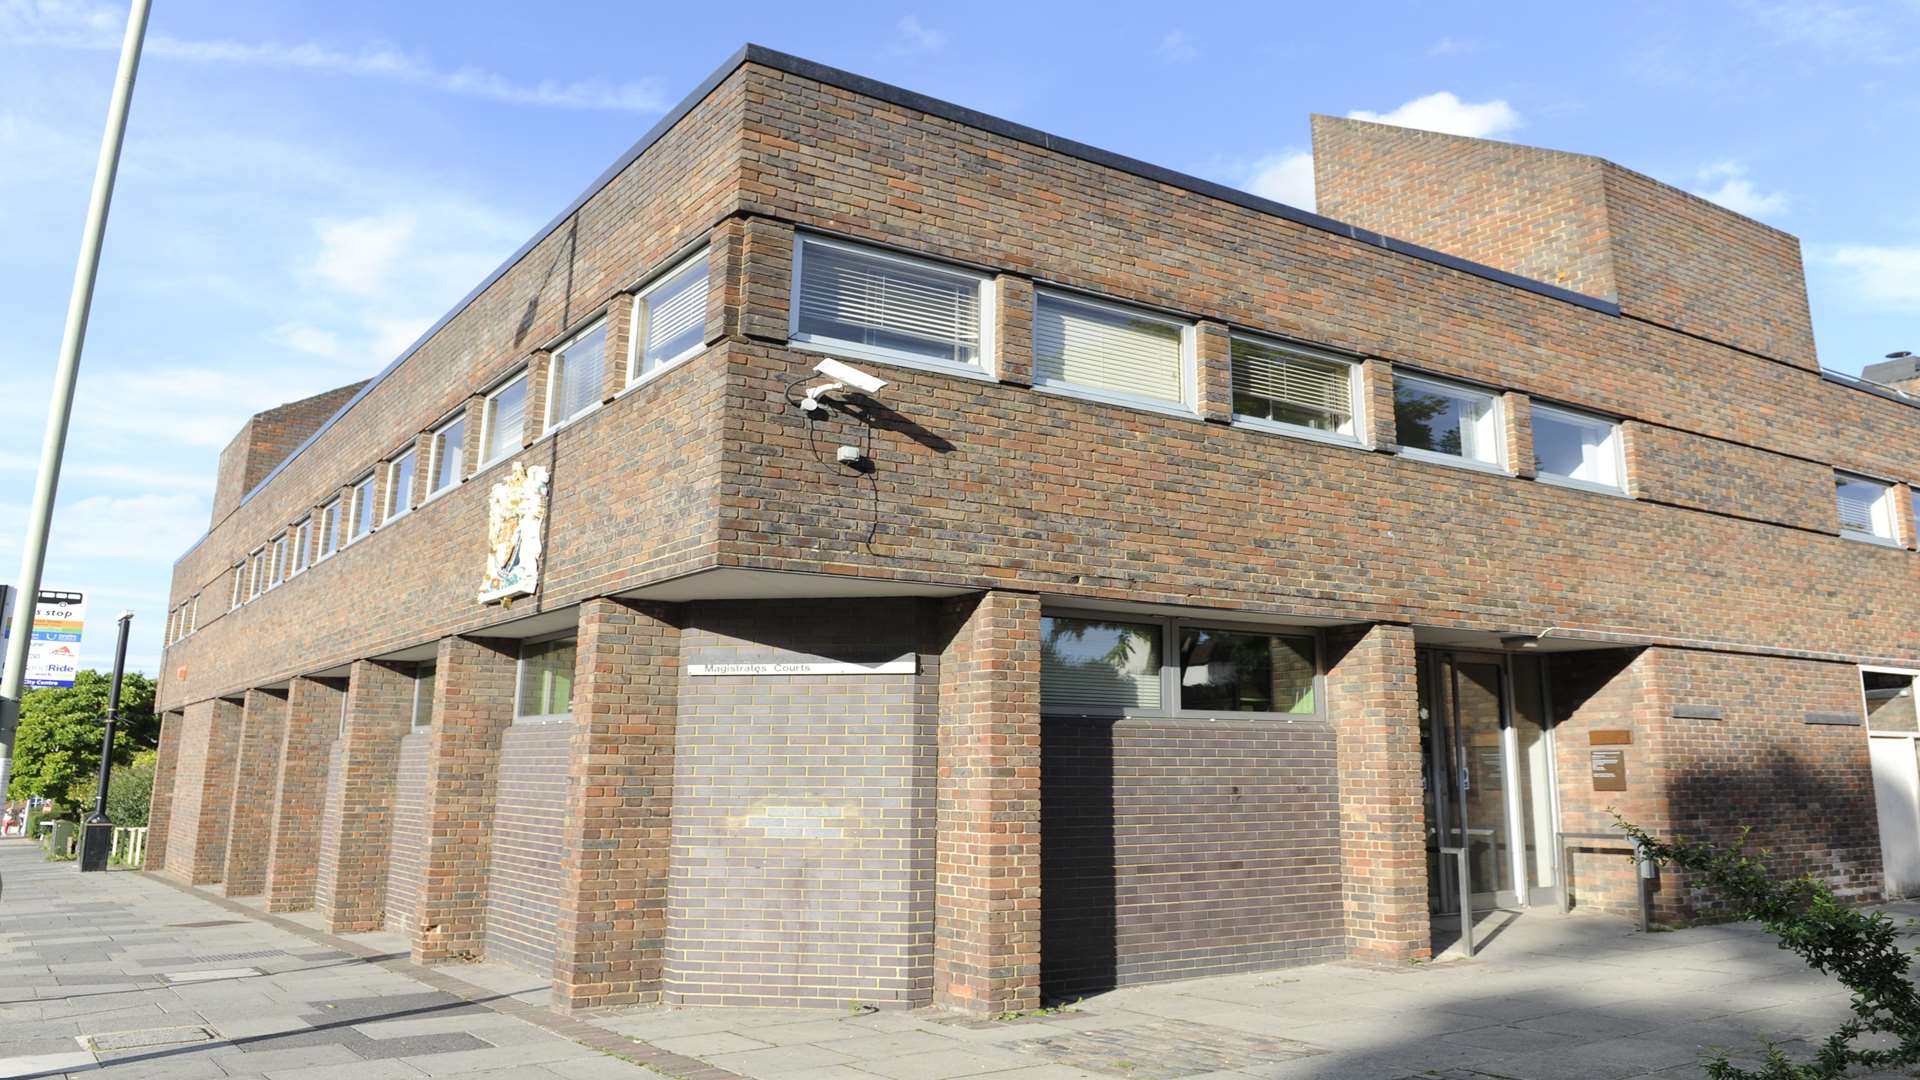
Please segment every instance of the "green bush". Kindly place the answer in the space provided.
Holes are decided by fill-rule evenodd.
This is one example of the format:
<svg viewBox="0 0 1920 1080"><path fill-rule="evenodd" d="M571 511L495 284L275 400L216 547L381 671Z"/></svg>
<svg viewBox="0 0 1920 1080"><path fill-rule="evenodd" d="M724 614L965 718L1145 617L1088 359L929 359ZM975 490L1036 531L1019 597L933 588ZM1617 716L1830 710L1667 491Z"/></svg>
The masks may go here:
<svg viewBox="0 0 1920 1080"><path fill-rule="evenodd" d="M1825 883L1810 874L1778 880L1768 872L1766 850L1752 856L1746 852L1747 833L1724 850L1701 842L1661 840L1616 816L1616 821L1654 863L1683 868L1725 900L1736 919L1760 922L1782 947L1800 956L1814 970L1834 976L1852 992L1852 1017L1824 1041L1812 1062L1793 1062L1776 1047L1768 1046L1763 1064L1756 1072L1733 1066L1724 1053L1715 1053L1704 1066L1712 1080L1832 1080L1855 1068L1883 1070L1920 1063L1920 996L1908 976L1913 956L1899 941L1901 931L1884 913L1862 911L1844 906ZM1890 1036L1895 1046L1866 1050L1855 1044L1867 1035Z"/></svg>
<svg viewBox="0 0 1920 1080"><path fill-rule="evenodd" d="M143 763L136 763L115 769L109 784L106 809L107 816L115 826L140 827L148 824L148 815L154 780L154 770L151 762Z"/></svg>

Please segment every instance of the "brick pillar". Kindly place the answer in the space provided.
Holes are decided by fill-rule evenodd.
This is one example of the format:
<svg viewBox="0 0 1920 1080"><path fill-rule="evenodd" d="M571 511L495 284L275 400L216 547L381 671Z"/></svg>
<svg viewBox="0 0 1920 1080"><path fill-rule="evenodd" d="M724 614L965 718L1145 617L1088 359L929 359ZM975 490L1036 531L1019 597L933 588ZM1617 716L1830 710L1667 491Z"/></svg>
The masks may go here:
<svg viewBox="0 0 1920 1080"><path fill-rule="evenodd" d="M224 892L229 896L256 896L264 891L267 862L273 830L279 759L283 741L288 699L284 692L254 689L247 692L243 705L230 814L230 830L223 873Z"/></svg>
<svg viewBox="0 0 1920 1080"><path fill-rule="evenodd" d="M463 461L462 480L477 474L483 462L484 447L482 442L486 400L484 396L476 394L468 399L465 408L465 426L463 430Z"/></svg>
<svg viewBox="0 0 1920 1080"><path fill-rule="evenodd" d="M338 731L343 689L311 678L294 678L288 692L276 783L276 810L268 853L264 889L268 912L306 911L314 905L320 831L317 824L327 810L325 803L330 749Z"/></svg>
<svg viewBox="0 0 1920 1080"><path fill-rule="evenodd" d="M1004 274L996 276L994 289L995 305L993 317L995 357L990 358L991 369L1002 382L1022 386L1031 386L1033 382L1032 343L1033 339L1034 287L1030 279Z"/></svg>
<svg viewBox="0 0 1920 1080"><path fill-rule="evenodd" d="M991 591L979 597L957 599L944 606L952 632L940 658L936 834L934 1003L985 1014L1038 1007L1040 962L1040 829L1039 602L1033 596Z"/></svg>
<svg viewBox="0 0 1920 1080"><path fill-rule="evenodd" d="M777 342L788 341L792 268L795 245L793 226L767 219L749 218L743 223L739 237L738 257L726 263L734 275L729 289L710 290L706 341L710 343L727 331L729 320L727 310L728 299L737 304L738 332L749 338Z"/></svg>
<svg viewBox="0 0 1920 1080"><path fill-rule="evenodd" d="M337 800L324 811L339 818L339 851L331 889L319 889L319 896L332 898L321 905L330 933L378 930L383 926L387 856L391 832L400 739L410 731L412 683L411 672L397 665L362 659L352 665L347 694L347 717L342 739L344 781L338 785Z"/></svg>
<svg viewBox="0 0 1920 1080"><path fill-rule="evenodd" d="M567 1011L630 1004L658 999L665 930L674 748L680 665L678 613L672 608L599 598L581 605L578 629L578 659L572 711L576 722L571 755L554 986L555 1005Z"/></svg>
<svg viewBox="0 0 1920 1080"><path fill-rule="evenodd" d="M156 758L150 806L147 844L143 868L162 869L165 865L169 822L173 800L176 770L183 724L183 714L176 710L163 714Z"/></svg>
<svg viewBox="0 0 1920 1080"><path fill-rule="evenodd" d="M1350 947L1355 958L1393 962L1429 956L1431 947L1427 892L1421 746L1414 635L1407 626L1381 624L1329 636L1327 689L1330 718L1334 726L1341 801L1341 869L1344 909Z"/></svg>
<svg viewBox="0 0 1920 1080"><path fill-rule="evenodd" d="M522 448L530 446L545 432L548 408L547 396L552 368L552 352L542 349L531 354L527 366L527 389L523 421Z"/></svg>
<svg viewBox="0 0 1920 1080"><path fill-rule="evenodd" d="M485 912L493 816L502 734L513 721L517 641L450 637L440 641L436 671L433 738L428 767L426 818L427 847L422 864L423 881L411 951L416 962L478 957L484 950Z"/></svg>
<svg viewBox="0 0 1920 1080"><path fill-rule="evenodd" d="M219 883L224 867L241 708L238 703L220 698L186 707L175 771L174 793L165 848L167 874L192 885Z"/></svg>
<svg viewBox="0 0 1920 1080"><path fill-rule="evenodd" d="M1914 515L1915 505L1914 489L1905 484L1896 484L1892 487L1894 512L1896 516L1896 531L1902 545L1911 551L1920 545L1920 531L1916 527L1920 522L1916 522Z"/></svg>
<svg viewBox="0 0 1920 1080"><path fill-rule="evenodd" d="M411 495L411 505L415 508L423 506L431 492L431 486L434 476L436 463L433 459L433 453L435 437L432 432L422 432L415 437L416 464Z"/></svg>
<svg viewBox="0 0 1920 1080"><path fill-rule="evenodd" d="M1394 409L1394 381L1392 363L1378 358L1365 360L1362 366L1362 385L1366 426L1366 442L1371 449L1382 452L1394 452L1398 448Z"/></svg>
<svg viewBox="0 0 1920 1080"><path fill-rule="evenodd" d="M1196 377L1198 396L1195 402L1196 410L1204 419L1222 423L1230 422L1232 412L1231 331L1225 324L1203 319L1196 327Z"/></svg>
<svg viewBox="0 0 1920 1080"><path fill-rule="evenodd" d="M627 386L631 370L633 322L635 294L630 292L617 293L609 300L606 315L605 358L601 396L602 403L610 402Z"/></svg>
<svg viewBox="0 0 1920 1080"><path fill-rule="evenodd" d="M1532 478L1537 472L1532 438L1530 397L1524 393L1507 392L1502 395L1501 407L1507 463L1506 472L1517 477Z"/></svg>

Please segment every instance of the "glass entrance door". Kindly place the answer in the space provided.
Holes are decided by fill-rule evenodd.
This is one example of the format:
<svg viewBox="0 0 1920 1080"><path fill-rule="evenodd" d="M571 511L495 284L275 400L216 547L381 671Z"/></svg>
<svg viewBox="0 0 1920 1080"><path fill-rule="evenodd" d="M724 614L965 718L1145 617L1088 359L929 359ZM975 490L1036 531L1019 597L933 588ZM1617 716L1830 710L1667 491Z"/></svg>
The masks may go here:
<svg viewBox="0 0 1920 1080"><path fill-rule="evenodd" d="M1467 849L1469 882L1476 909L1552 901L1555 865L1551 850L1554 821L1550 735L1538 657L1423 651L1419 657L1431 909L1446 914L1458 909L1457 861L1440 853L1442 846Z"/></svg>

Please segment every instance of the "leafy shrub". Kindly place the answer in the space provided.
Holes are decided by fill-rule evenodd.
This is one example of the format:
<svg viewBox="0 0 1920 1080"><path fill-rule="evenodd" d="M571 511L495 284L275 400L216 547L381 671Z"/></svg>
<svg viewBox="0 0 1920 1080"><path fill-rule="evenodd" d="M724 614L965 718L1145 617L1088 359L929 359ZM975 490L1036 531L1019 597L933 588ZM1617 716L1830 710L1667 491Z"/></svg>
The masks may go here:
<svg viewBox="0 0 1920 1080"><path fill-rule="evenodd" d="M115 826L138 827L147 825L154 780L153 764L135 764L115 769L109 784L106 809L107 817Z"/></svg>
<svg viewBox="0 0 1920 1080"><path fill-rule="evenodd" d="M1618 823L1653 862L1685 869L1720 896L1737 919L1759 922L1785 948L1800 956L1814 970L1834 976L1852 992L1852 1017L1823 1042L1812 1062L1793 1062L1771 1045L1757 1072L1735 1067L1724 1053L1716 1053L1704 1066L1712 1080L1832 1080L1855 1068L1883 1070L1920 1063L1920 996L1908 976L1913 954L1898 941L1902 931L1884 913L1847 908L1824 882L1809 874L1787 879L1774 879L1767 867L1768 852L1746 853L1747 832L1724 850L1701 842L1660 840L1615 815ZM1880 1049L1865 1049L1855 1044L1866 1035L1889 1035L1896 1045Z"/></svg>

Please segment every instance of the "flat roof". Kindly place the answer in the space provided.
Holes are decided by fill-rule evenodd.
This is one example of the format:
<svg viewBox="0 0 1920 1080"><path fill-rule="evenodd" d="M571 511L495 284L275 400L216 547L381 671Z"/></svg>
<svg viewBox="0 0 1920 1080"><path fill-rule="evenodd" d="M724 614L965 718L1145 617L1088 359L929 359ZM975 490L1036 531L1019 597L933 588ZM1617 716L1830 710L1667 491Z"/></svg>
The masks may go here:
<svg viewBox="0 0 1920 1080"><path fill-rule="evenodd" d="M1450 255L1223 185L1105 150L932 97L751 43L738 49L667 113L569 204L357 392L236 503L235 509L249 501L370 392L611 182L740 67L751 63L908 108L1084 161L1185 190L1351 240L1608 315L1621 314L1617 304ZM180 557L191 554L211 532L211 528Z"/></svg>

